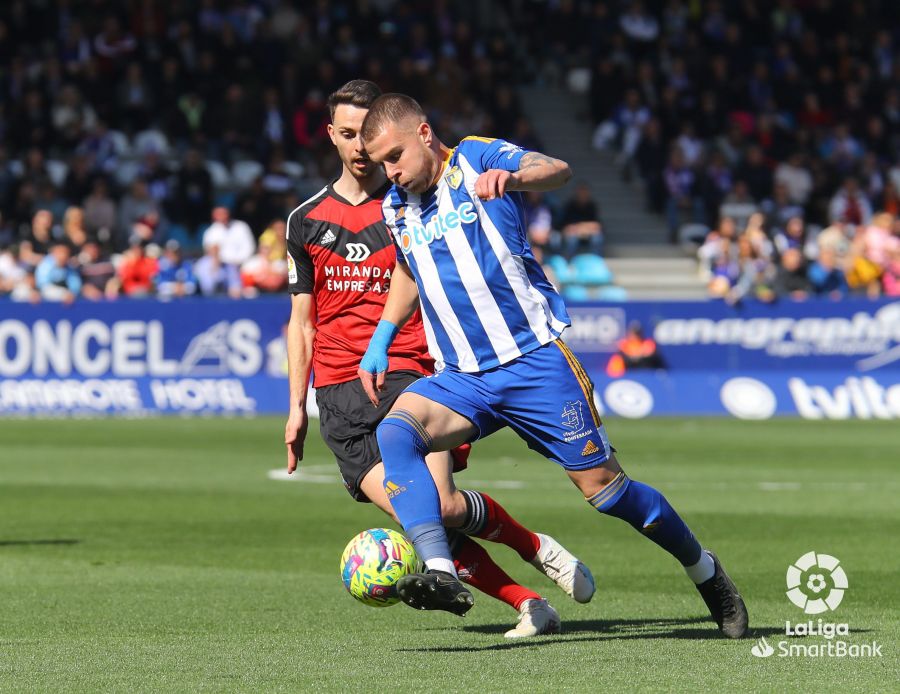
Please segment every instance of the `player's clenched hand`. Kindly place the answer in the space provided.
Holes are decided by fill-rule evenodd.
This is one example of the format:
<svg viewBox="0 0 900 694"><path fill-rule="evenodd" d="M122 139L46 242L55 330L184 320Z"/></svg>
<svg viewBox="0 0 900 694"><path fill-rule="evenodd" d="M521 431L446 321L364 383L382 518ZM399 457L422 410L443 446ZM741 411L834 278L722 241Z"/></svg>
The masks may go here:
<svg viewBox="0 0 900 694"><path fill-rule="evenodd" d="M511 188L510 183L513 178L512 172L500 169L490 169L480 174L476 180L474 190L475 194L482 200L491 200L502 197Z"/></svg>
<svg viewBox="0 0 900 694"><path fill-rule="evenodd" d="M297 407L291 409L288 420L285 427L285 442L287 450L287 469L289 474L293 473L296 469L299 461L303 459L305 437L306 437L308 426L308 417L305 408Z"/></svg>

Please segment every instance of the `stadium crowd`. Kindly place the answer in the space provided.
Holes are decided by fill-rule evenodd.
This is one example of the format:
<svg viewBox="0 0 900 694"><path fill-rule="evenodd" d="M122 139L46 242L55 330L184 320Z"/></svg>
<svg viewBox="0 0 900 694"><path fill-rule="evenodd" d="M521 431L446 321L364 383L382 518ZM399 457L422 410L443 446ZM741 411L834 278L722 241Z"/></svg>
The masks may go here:
<svg viewBox="0 0 900 694"><path fill-rule="evenodd" d="M73 2L69 0L11 0L0 7L0 294L26 301L200 293L243 296L284 289L284 219L293 208L338 173L340 164L327 133L326 95L349 78L373 79L386 91L401 90L424 102L437 129L448 142L474 133L493 133L533 147L538 144L514 94L513 59L507 39L475 31L476 7L465 4L401 0L346 3L279 0L190 0L176 4L147 0Z"/></svg>
<svg viewBox="0 0 900 694"><path fill-rule="evenodd" d="M363 77L420 99L446 142L479 132L503 137L527 148L542 148L518 101L513 85L528 80L562 80L586 92L595 126L594 146L615 150L624 177L638 177L647 191L648 204L667 217L674 242L680 233L697 236L711 295L725 298L900 293L900 92L896 3L822 0L510 2L510 31L482 31L478 4L400 0L295 3L288 0L193 0L172 4L146 0L12 0L0 7L0 294L27 301L118 296L220 294L236 297L283 289L283 221L293 208L338 172L339 162L327 134L326 94L349 78ZM532 244L557 260L602 252L601 215L586 186L576 186L570 200L530 195L527 221Z"/></svg>
<svg viewBox="0 0 900 694"><path fill-rule="evenodd" d="M522 3L518 27L541 27L541 34L530 33L532 47L546 46L538 72L547 80L565 81L572 89L586 92L595 129L593 146L615 152L624 178L638 177L646 189L648 206L666 216L671 240L702 239L699 255L711 295L735 301L750 295L767 301L779 296L900 295L900 32L900 4L892 1L787 0L578 2L563 0L557 3Z"/></svg>

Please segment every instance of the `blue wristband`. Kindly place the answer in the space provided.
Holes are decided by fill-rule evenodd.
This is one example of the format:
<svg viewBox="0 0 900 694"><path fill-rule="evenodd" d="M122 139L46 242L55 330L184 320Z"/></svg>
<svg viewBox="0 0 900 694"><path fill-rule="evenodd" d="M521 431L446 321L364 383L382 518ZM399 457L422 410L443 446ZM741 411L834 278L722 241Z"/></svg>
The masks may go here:
<svg viewBox="0 0 900 694"><path fill-rule="evenodd" d="M399 331L399 327L390 321L380 320L372 337L365 353L360 363L360 368L370 373L377 374L388 370L388 350Z"/></svg>

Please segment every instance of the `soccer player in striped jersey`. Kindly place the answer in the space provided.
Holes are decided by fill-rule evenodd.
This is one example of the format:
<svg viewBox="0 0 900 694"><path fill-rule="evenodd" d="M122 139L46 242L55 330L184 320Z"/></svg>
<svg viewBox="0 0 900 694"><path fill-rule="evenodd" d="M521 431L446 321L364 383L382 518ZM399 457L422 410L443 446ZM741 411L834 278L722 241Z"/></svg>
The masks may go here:
<svg viewBox="0 0 900 694"><path fill-rule="evenodd" d="M537 152L527 152L506 141L469 136L451 150L437 139L418 103L402 94L385 94L373 103L362 126L362 141L371 160L382 165L393 185L383 203L384 216L400 252L383 316L358 369L362 383L374 404L383 385L388 348L398 330L420 306L430 351L437 363L437 375L411 383L378 427L378 440L384 463L385 484L400 489L392 497L393 509L426 564L428 572L405 577L397 586L403 601L414 607L464 613L473 605L472 595L457 581L440 518L440 501L423 461L430 452L447 450L509 426L535 450L562 466L589 503L600 512L622 519L675 557L696 585L721 631L734 639L747 632L747 613L742 598L714 554L705 550L658 490L629 478L620 467L594 405L592 381L559 336L570 323L564 302L546 278L526 241L521 191L549 191L563 186L572 175L566 163Z"/></svg>
<svg viewBox="0 0 900 694"><path fill-rule="evenodd" d="M328 131L343 163L341 176L294 210L287 221L289 290L293 301L287 339L290 385L290 413L285 430L289 473L294 471L302 457L307 428L306 399L310 371L314 376L322 437L334 453L348 492L357 501L370 501L393 516L389 498L397 490L385 489L383 468L376 438L376 426L405 387L433 370L419 316L413 314L390 349L383 401L376 408L371 405L356 375L357 365L382 313L396 259L394 244L382 218L381 202L388 186L381 169L370 162L360 147L359 131L368 106L381 93L375 83L355 79L328 97L332 121ZM427 465L440 493L444 522L449 526L455 564L465 581L519 611L519 623L505 635L513 639L560 631L560 619L555 610L538 594L512 580L469 535L508 545L581 603L589 601L595 589L589 570L551 537L531 532L511 517L495 499L476 491L455 488L451 455L442 451L428 456ZM455 461L464 468L464 455L456 451Z"/></svg>

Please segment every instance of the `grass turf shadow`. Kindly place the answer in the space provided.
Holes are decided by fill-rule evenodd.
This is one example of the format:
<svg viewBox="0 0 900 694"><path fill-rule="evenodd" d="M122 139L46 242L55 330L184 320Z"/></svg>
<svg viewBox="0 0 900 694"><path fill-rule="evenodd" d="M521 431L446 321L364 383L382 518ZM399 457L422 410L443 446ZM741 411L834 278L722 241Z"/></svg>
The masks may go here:
<svg viewBox="0 0 900 694"><path fill-rule="evenodd" d="M532 638L508 641L487 646L471 647L459 646L407 648L398 648L397 652L469 652L506 650L514 648L583 642L613 640L669 639L706 640L727 640L707 618L697 617L682 619L643 619L579 620L565 621L561 635L538 639ZM490 635L501 635L510 628L507 624L464 625L460 631ZM783 628L767 626L751 628L745 642L761 636L772 636L784 633ZM701 624L709 626L691 626Z"/></svg>
<svg viewBox="0 0 900 694"><path fill-rule="evenodd" d="M80 544L82 541L78 539L72 539L65 538L61 539L46 539L14 540L0 540L0 547L26 546L63 545L61 546Z"/></svg>

